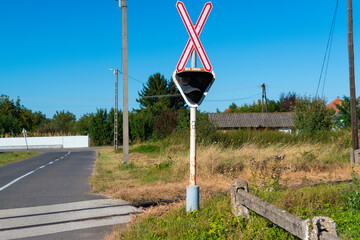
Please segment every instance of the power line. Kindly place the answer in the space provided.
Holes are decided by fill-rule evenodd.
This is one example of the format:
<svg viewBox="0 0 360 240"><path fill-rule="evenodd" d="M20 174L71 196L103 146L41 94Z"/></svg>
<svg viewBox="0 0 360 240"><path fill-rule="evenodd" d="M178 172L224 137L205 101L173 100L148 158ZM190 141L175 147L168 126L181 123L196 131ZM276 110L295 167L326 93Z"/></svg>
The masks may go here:
<svg viewBox="0 0 360 240"><path fill-rule="evenodd" d="M157 98L172 97L178 97L182 95L180 94L168 94L166 95L158 95L146 96L142 96L139 98L146 98L144 99L149 98Z"/></svg>
<svg viewBox="0 0 360 240"><path fill-rule="evenodd" d="M229 99L213 100L205 100L207 101L214 102L218 102L233 101L238 101L247 99L261 95L262 94L256 94L254 95L242 98L234 99Z"/></svg>
<svg viewBox="0 0 360 240"><path fill-rule="evenodd" d="M325 84L328 66L330 55L331 48L332 44L333 35L335 26L336 19L338 6L339 1L337 0L331 26L329 35L328 39L324 56L321 69L319 78L316 92L315 96L317 98L321 80L324 72L324 67L326 63L326 65L325 72L323 81L323 85L322 96L323 94Z"/></svg>
<svg viewBox="0 0 360 240"><path fill-rule="evenodd" d="M255 86L249 86L238 88L224 89L217 91L213 92L212 90L211 94L226 92L236 91L252 88L257 88L262 86L260 85L255 85L257 86L253 85Z"/></svg>
<svg viewBox="0 0 360 240"><path fill-rule="evenodd" d="M142 84L144 84L144 82L137 79L129 75L128 74L128 78L129 78ZM120 74L123 74L122 71L119 71Z"/></svg>

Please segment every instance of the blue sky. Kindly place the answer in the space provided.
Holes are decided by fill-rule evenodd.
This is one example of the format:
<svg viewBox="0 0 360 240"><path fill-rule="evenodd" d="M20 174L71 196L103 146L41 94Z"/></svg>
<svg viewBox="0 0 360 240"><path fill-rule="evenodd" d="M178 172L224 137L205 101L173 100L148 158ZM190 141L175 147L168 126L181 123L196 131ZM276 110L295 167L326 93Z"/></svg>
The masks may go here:
<svg viewBox="0 0 360 240"><path fill-rule="evenodd" d="M5 94L13 98L20 97L22 104L35 111L42 111L50 119L57 110L68 110L78 117L86 113L95 112L97 108L111 108L114 104L114 75L108 68L122 68L121 12L115 0L75 0L52 1L38 0L0 0L0 94ZM216 80L208 95L199 109L206 112L224 111L233 101L238 105L255 101L261 97L261 83L267 84L267 94L269 99L278 99L281 93L292 91L302 95L315 95L336 1L337 0L270 0L212 0L213 8L201 34L200 38L215 72ZM175 6L176 0L156 1L128 0L128 40L129 80L129 109L138 108L136 98L143 85L139 81L145 83L150 75L159 72L169 79L173 72L189 37ZM327 76L324 89L324 94L329 103L338 96L349 95L346 0L340 0ZM354 0L354 27L356 91L360 91L358 82L360 30L360 4ZM193 22L196 21L206 1L183 0ZM120 75L119 94L119 106L122 106L122 75Z"/></svg>

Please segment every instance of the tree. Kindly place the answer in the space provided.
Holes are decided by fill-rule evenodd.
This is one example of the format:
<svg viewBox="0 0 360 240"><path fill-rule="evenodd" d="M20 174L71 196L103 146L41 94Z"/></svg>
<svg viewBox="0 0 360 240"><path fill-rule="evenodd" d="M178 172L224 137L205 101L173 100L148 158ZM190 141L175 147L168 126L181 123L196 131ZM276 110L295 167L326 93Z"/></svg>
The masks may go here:
<svg viewBox="0 0 360 240"><path fill-rule="evenodd" d="M315 134L320 131L326 131L331 129L333 125L332 116L334 112L326 107L324 100L319 98L312 98L304 97L302 98L298 98L296 103L295 112L293 119L295 128L299 133L311 136Z"/></svg>
<svg viewBox="0 0 360 240"><path fill-rule="evenodd" d="M53 132L56 132L61 133L59 132L68 133L73 133L75 132L75 128L76 118L74 114L68 111L66 113L63 109L63 111L56 111L56 112L53 117L52 122Z"/></svg>
<svg viewBox="0 0 360 240"><path fill-rule="evenodd" d="M230 110L230 112L242 113L255 112L259 112L266 111L265 105L263 110L262 105L262 104L260 100L258 100L257 105L254 101L252 105L245 104L239 107L237 107L235 103L233 103L229 106ZM280 106L278 101L270 100L268 100L268 112L280 112Z"/></svg>
<svg viewBox="0 0 360 240"><path fill-rule="evenodd" d="M282 112L289 112L293 111L296 106L297 98L296 93L294 92L288 92L288 94L286 95L283 93L281 93L279 101L279 104Z"/></svg>
<svg viewBox="0 0 360 240"><path fill-rule="evenodd" d="M350 98L346 96L343 96L343 102L340 106L340 104L335 104L338 109L339 109L338 116L336 117L335 124L340 127L345 128L350 128L351 126L351 115L350 102ZM360 123L360 113L359 100L356 100L356 111L358 126Z"/></svg>
<svg viewBox="0 0 360 240"><path fill-rule="evenodd" d="M238 111L238 107L234 102L229 106L229 110L231 110L228 112L233 113L234 113Z"/></svg>
<svg viewBox="0 0 360 240"><path fill-rule="evenodd" d="M155 116L160 114L167 110L176 110L184 107L184 102L182 99L178 90L176 90L175 84L171 81L167 81L164 76L159 73L154 73L156 74L151 75L148 80L146 84L143 84L143 89L139 93L138 91L139 97L136 101L139 102L141 110L145 110L151 112ZM177 94L179 96L173 96Z"/></svg>
<svg viewBox="0 0 360 240"><path fill-rule="evenodd" d="M130 138L133 140L137 139L138 140L147 140L153 137L154 135L154 117L151 112L144 111L140 111L138 112L130 113L129 118Z"/></svg>
<svg viewBox="0 0 360 240"><path fill-rule="evenodd" d="M90 133L90 137L92 141L93 144L99 146L104 145L108 145L112 144L113 138L113 132L111 128L111 124L110 121L114 121L108 118L108 114L106 109L97 109L97 110L96 114L92 115L90 123L91 122L89 131Z"/></svg>
<svg viewBox="0 0 360 240"><path fill-rule="evenodd" d="M80 133L82 135L86 135L90 133L91 120L94 116L94 114L92 113L90 114L85 114L77 121L76 126L76 132Z"/></svg>
<svg viewBox="0 0 360 240"><path fill-rule="evenodd" d="M0 115L0 137L7 133L12 135L12 136L16 135L20 133L20 126L19 128L20 123L19 120L14 117L10 115Z"/></svg>
<svg viewBox="0 0 360 240"><path fill-rule="evenodd" d="M3 133L11 133L13 136L21 132L22 128L24 128L29 131L35 129L46 119L44 114L40 112L36 112L34 113L30 110L25 108L24 106L20 104L20 98L17 98L16 102L8 97L10 96L2 94L0 97L0 115L1 119L0 128ZM11 121L12 123L7 122ZM3 119L7 119L6 121Z"/></svg>
<svg viewBox="0 0 360 240"><path fill-rule="evenodd" d="M271 100L267 99L267 105L268 112L288 112L293 111L296 104L297 97L295 93L294 92L290 92L286 95L282 92L279 100ZM229 107L231 113L239 113L256 112L260 112L265 111L266 107L263 110L262 103L259 99L257 103L253 102L253 104L245 104L241 106L238 107L235 103L232 103Z"/></svg>

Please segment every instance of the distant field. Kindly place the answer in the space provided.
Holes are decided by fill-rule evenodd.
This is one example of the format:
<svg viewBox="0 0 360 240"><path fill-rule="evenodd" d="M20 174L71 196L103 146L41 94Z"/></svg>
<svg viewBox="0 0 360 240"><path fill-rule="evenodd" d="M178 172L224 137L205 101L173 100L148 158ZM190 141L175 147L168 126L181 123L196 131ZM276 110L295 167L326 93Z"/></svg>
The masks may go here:
<svg viewBox="0 0 360 240"><path fill-rule="evenodd" d="M0 152L0 167L11 163L19 161L35 156L39 155L41 153L32 152L26 153L28 152Z"/></svg>

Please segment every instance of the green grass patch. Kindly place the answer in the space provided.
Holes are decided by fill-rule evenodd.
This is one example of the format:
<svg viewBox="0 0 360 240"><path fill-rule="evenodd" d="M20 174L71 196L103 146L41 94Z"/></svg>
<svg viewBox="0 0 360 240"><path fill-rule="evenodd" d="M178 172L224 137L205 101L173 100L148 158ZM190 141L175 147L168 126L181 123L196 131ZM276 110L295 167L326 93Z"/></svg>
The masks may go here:
<svg viewBox="0 0 360 240"><path fill-rule="evenodd" d="M170 182L174 181L174 180L178 175L174 172L172 168L173 162L172 160L167 160L169 161L165 161L149 166L145 166L136 168L132 168L129 172L135 178L140 180L144 183L152 183L157 181Z"/></svg>
<svg viewBox="0 0 360 240"><path fill-rule="evenodd" d="M137 146L136 146L132 148L129 152L132 153L156 153L160 152L160 146L153 144L142 144Z"/></svg>
<svg viewBox="0 0 360 240"><path fill-rule="evenodd" d="M273 224L268 220L254 213L251 213L250 220L246 222L233 216L231 212L230 196L219 194L205 199L201 204L201 210L187 213L183 204L178 210L173 210L159 218L153 215L147 217L138 221L128 229L118 233L120 239L232 239L264 239L268 240L281 239L299 239L286 231ZM288 189L270 192L266 191L258 190L257 195L263 199L304 219L311 218L318 216L326 216L335 220L339 236L344 239L360 239L360 231L359 227L360 219L360 211L346 204L348 195L344 194L358 184L329 184L312 187L306 187L298 189Z"/></svg>
<svg viewBox="0 0 360 240"><path fill-rule="evenodd" d="M11 163L19 161L35 156L39 155L41 153L31 152L0 152L0 167Z"/></svg>
<svg viewBox="0 0 360 240"><path fill-rule="evenodd" d="M292 235L281 229L276 227L269 221L252 214L249 222L247 223L233 216L231 212L230 201L229 196L225 196L220 194L207 199L201 203L201 210L187 213L184 205L178 209L170 212L160 218L153 216L149 216L133 225L130 228L127 232L119 232L119 239L198 239L268 239L295 239Z"/></svg>

